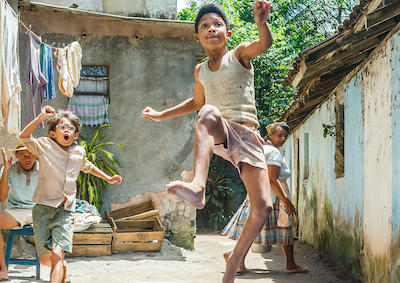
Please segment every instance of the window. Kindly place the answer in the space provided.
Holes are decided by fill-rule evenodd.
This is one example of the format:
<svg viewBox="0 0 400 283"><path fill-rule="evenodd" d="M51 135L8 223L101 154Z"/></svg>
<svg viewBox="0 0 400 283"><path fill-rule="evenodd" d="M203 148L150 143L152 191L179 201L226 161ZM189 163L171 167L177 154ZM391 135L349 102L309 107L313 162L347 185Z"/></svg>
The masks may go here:
<svg viewBox="0 0 400 283"><path fill-rule="evenodd" d="M103 95L109 98L109 83L108 70L108 66L98 66L84 65L82 66L80 82L76 89L75 88L74 94L79 95Z"/></svg>
<svg viewBox="0 0 400 283"><path fill-rule="evenodd" d="M344 125L345 127L344 112L345 112L344 105L339 103L337 108L336 115L335 140L336 145L335 152L335 167L334 171L337 178L343 177L344 175L344 164L345 166L344 155L345 151L344 144L344 129L345 131Z"/></svg>
<svg viewBox="0 0 400 283"><path fill-rule="evenodd" d="M308 133L304 133L304 179L308 179L309 177L309 135Z"/></svg>
<svg viewBox="0 0 400 283"><path fill-rule="evenodd" d="M81 77L78 86L75 88L73 96L69 98L66 110L74 112L80 119L82 125L94 127L110 123L109 119L108 110L110 101L109 98L109 77L108 66L83 65L81 71Z"/></svg>

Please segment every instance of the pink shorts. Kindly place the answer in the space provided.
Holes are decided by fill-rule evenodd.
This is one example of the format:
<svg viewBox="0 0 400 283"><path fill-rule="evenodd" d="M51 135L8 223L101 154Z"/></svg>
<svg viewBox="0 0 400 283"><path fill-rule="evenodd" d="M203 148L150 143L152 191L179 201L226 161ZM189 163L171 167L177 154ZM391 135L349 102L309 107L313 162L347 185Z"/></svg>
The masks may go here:
<svg viewBox="0 0 400 283"><path fill-rule="evenodd" d="M262 144L263 144L263 140L257 129L249 127L221 118L227 129L227 144L219 144L214 146L213 153L229 161L240 171L240 163L246 163L252 166L267 170Z"/></svg>

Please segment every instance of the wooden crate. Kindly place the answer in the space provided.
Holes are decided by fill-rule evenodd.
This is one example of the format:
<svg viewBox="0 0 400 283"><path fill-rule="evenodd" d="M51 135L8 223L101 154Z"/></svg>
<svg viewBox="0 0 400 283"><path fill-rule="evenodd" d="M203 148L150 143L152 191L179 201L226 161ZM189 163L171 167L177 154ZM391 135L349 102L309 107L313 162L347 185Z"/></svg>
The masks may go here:
<svg viewBox="0 0 400 283"><path fill-rule="evenodd" d="M114 232L112 243L112 251L113 253L125 251L159 251L161 250L165 232L164 228L159 217L156 218L140 220L115 220L111 217L111 222Z"/></svg>
<svg viewBox="0 0 400 283"><path fill-rule="evenodd" d="M104 256L108 256L112 254L112 245L113 229L109 223L101 223L99 224L92 224L90 228L84 231L80 232L74 232L73 241L73 249L71 254L66 253L67 256L82 256L87 257Z"/></svg>
<svg viewBox="0 0 400 283"><path fill-rule="evenodd" d="M110 217L111 217L115 220L132 220L147 219L159 217L159 211L157 207L156 203L151 200L144 202L124 208L119 209L109 212L106 209L106 214L108 213Z"/></svg>

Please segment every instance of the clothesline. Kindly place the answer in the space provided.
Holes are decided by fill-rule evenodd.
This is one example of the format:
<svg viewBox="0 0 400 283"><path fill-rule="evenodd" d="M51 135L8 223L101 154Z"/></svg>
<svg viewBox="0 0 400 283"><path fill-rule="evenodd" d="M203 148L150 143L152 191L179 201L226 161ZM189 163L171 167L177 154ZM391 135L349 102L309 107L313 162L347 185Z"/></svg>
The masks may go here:
<svg viewBox="0 0 400 283"><path fill-rule="evenodd" d="M19 21L26 30L31 32L35 34L31 29L30 27L28 28L23 22L20 18L20 14L18 16L19 18L18 19ZM53 49L56 50L57 48L55 47L54 46L55 42L53 42L52 45L48 45ZM41 43L46 44L47 39L45 39L45 42L41 42ZM81 38L79 37L77 41L79 42ZM63 43L63 47L65 48L65 43ZM59 47L60 49L60 44L59 42L58 49ZM37 36L37 37L40 38L41 41L41 37Z"/></svg>

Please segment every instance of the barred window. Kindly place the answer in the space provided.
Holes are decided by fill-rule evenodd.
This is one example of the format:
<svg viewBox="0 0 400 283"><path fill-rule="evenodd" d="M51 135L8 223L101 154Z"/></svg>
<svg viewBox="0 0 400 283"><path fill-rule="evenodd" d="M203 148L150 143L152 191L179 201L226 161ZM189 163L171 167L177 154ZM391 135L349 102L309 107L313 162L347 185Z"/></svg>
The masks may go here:
<svg viewBox="0 0 400 283"><path fill-rule="evenodd" d="M75 88L74 94L83 95L103 95L109 98L109 87L108 66L98 66L84 65L82 66L80 82L76 89Z"/></svg>

